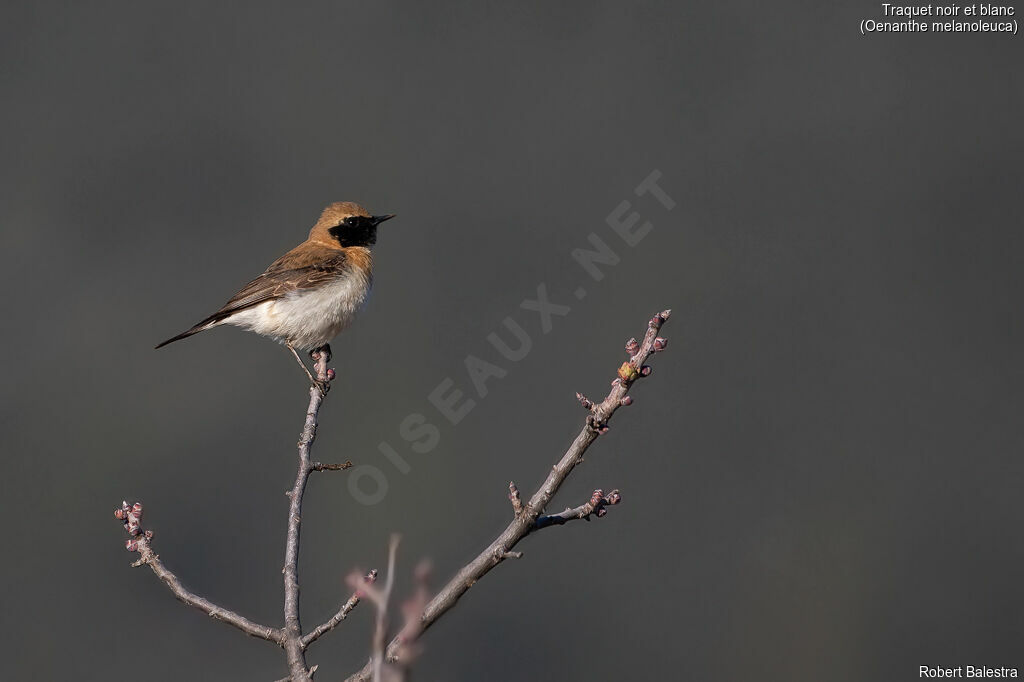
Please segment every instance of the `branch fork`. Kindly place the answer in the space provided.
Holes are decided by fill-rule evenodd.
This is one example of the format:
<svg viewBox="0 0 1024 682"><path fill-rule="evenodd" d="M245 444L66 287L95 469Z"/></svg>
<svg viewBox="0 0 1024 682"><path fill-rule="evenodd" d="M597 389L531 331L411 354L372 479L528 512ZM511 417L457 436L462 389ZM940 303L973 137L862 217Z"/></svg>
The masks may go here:
<svg viewBox="0 0 1024 682"><path fill-rule="evenodd" d="M350 468L352 464L349 460L341 464L314 462L310 455L316 435L318 413L329 388L336 375L334 369L327 369L331 350L326 346L311 353L314 364L304 425L297 445L298 461L295 483L286 494L289 499L288 529L286 539L285 560L282 572L284 579L284 626L280 628L257 623L187 590L180 581L162 562L152 548L153 532L141 528L143 505L138 502L130 506L125 500L113 515L122 522L129 537L126 543L126 549L141 554L133 566L148 565L178 599L216 619L229 623L247 634L275 643L285 649L290 675L286 679L298 682L309 681L317 666L307 669L304 652L309 645L344 620L360 601L361 593L354 593L331 618L310 632L303 635L299 614L298 559L302 501L309 476L315 471L338 471ZM370 585L376 578L377 572L373 570L363 578Z"/></svg>

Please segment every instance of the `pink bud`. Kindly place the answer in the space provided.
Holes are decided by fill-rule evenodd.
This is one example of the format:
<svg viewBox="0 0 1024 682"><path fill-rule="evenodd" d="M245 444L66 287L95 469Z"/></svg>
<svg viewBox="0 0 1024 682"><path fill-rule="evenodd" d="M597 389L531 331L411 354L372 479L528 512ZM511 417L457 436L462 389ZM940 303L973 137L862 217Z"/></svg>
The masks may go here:
<svg viewBox="0 0 1024 682"><path fill-rule="evenodd" d="M593 490L592 496L590 500L590 505L595 508L601 501L603 497L603 490L599 489Z"/></svg>
<svg viewBox="0 0 1024 682"><path fill-rule="evenodd" d="M620 401L620 405L624 406L628 406L632 404L633 400L631 396L624 396Z"/></svg>
<svg viewBox="0 0 1024 682"><path fill-rule="evenodd" d="M607 514L607 510L604 507L597 509L595 513L598 518L600 518Z"/></svg>
<svg viewBox="0 0 1024 682"><path fill-rule="evenodd" d="M652 371L651 367L647 365L643 365L640 370L640 375L645 377L650 375Z"/></svg>
<svg viewBox="0 0 1024 682"><path fill-rule="evenodd" d="M114 512L114 517L119 520L125 520L127 513L124 509L116 509Z"/></svg>
<svg viewBox="0 0 1024 682"><path fill-rule="evenodd" d="M621 495L617 490L612 492L604 498L606 503L610 505L615 505L621 502Z"/></svg>
<svg viewBox="0 0 1024 682"><path fill-rule="evenodd" d="M327 378L329 381L333 381L336 377L336 373L334 368L329 368L327 371Z"/></svg>
<svg viewBox="0 0 1024 682"><path fill-rule="evenodd" d="M639 350L639 344L635 338L630 338L626 344L625 349L628 354L633 355Z"/></svg>
<svg viewBox="0 0 1024 682"><path fill-rule="evenodd" d="M667 346L667 339L660 337L656 337L653 343L653 350L657 352L665 350Z"/></svg>
<svg viewBox="0 0 1024 682"><path fill-rule="evenodd" d="M154 535L153 531L147 529L144 533L145 538L148 540L153 539Z"/></svg>
<svg viewBox="0 0 1024 682"><path fill-rule="evenodd" d="M125 541L125 545L128 552L133 552L137 551L138 547L138 539L130 539Z"/></svg>

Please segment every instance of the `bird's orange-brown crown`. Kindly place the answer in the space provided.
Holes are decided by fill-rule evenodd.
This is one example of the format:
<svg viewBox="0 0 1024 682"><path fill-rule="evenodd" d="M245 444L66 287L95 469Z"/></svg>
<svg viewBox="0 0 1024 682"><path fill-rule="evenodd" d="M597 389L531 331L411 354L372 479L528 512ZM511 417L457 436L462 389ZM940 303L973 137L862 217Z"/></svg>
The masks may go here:
<svg viewBox="0 0 1024 682"><path fill-rule="evenodd" d="M372 215L359 204L352 202L335 202L324 208L319 219L310 231L309 240L323 243L335 247L339 246L336 238L328 231L332 228L339 226L347 218L355 216L368 218Z"/></svg>

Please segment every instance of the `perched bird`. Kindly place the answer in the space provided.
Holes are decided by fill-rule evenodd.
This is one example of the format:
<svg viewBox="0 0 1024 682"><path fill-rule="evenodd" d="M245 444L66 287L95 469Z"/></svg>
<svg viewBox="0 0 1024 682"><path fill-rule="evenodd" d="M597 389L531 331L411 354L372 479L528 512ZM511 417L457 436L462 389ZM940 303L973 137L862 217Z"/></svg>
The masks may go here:
<svg viewBox="0 0 1024 682"><path fill-rule="evenodd" d="M377 226L394 215L371 216L363 207L351 202L339 202L328 205L310 231L308 239L273 262L264 273L247 284L219 310L184 332L159 344L156 348L224 324L234 325L274 339L286 345L312 381L318 384L295 350L330 352L328 343L349 325L363 305L372 286L372 262L371 247L376 241Z"/></svg>

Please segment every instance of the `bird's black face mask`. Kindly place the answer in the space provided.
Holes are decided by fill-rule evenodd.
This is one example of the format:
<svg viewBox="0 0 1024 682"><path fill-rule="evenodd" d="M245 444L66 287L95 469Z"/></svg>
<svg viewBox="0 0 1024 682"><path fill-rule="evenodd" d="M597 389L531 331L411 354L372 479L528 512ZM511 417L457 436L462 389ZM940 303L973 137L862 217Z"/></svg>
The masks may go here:
<svg viewBox="0 0 1024 682"><path fill-rule="evenodd" d="M393 215L385 215L383 216L350 216L334 227L329 228L329 232L338 242L342 247L357 246L369 246L376 243L377 225L393 217Z"/></svg>

